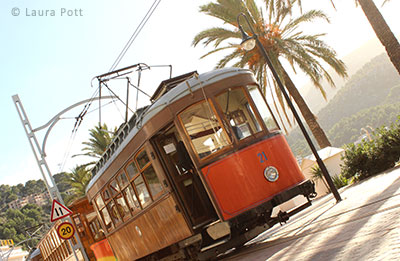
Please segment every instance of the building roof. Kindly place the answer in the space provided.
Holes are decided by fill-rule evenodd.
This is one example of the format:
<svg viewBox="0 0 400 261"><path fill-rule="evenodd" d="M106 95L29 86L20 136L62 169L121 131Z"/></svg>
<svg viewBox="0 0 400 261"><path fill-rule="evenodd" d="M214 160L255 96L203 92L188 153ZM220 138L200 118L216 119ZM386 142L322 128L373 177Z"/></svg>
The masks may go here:
<svg viewBox="0 0 400 261"><path fill-rule="evenodd" d="M325 160L335 155L340 154L345 150L341 148L331 147L326 147L318 151L318 154L321 159L321 160ZM307 161L311 161L316 162L315 156L312 154L303 158L301 165Z"/></svg>

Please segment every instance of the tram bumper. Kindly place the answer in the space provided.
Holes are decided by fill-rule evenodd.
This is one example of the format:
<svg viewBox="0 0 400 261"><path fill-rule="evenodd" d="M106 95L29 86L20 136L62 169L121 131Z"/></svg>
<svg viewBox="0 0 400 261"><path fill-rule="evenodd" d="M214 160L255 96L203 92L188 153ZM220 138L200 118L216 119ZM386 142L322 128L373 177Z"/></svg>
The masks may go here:
<svg viewBox="0 0 400 261"><path fill-rule="evenodd" d="M271 227L277 223L284 223L292 216L311 205L311 199L316 197L315 186L314 182L310 180L307 180L295 186L285 190L278 194L273 196L271 199L229 220L231 227L236 227L241 229L238 230L249 230L249 227L256 226L266 223ZM307 203L297 207L288 212L284 212L280 211L276 217L271 217L272 211L275 208L299 195L303 195L307 199Z"/></svg>
<svg viewBox="0 0 400 261"><path fill-rule="evenodd" d="M219 254L223 253L232 248L240 246L247 242L278 223L285 223L290 217L311 206L311 199L317 195L315 191L315 183L309 180L303 182L276 195L266 202L250 210L235 217L228 221L231 228L231 235L215 241L206 240L205 231L202 234L203 239L201 252L199 254L199 260L206 260ZM290 200L298 195L302 195L307 198L307 202L287 212L280 211L276 217L271 217L270 215L274 207L276 207Z"/></svg>

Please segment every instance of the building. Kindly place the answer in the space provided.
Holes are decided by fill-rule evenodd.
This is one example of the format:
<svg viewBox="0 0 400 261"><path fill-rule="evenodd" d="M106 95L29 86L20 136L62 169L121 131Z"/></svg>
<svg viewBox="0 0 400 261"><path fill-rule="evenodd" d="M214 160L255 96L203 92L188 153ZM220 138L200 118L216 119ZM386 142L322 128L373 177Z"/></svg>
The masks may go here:
<svg viewBox="0 0 400 261"><path fill-rule="evenodd" d="M46 192L40 193L32 194L26 197L20 198L13 201L8 204L9 208L14 209L19 209L23 207L28 204L35 204L40 206L44 205L49 202L50 197L47 191Z"/></svg>
<svg viewBox="0 0 400 261"><path fill-rule="evenodd" d="M340 148L330 147L326 147L326 148L319 150L318 153L321 159L324 163L331 177L338 176L341 172L341 164L343 163L341 159L344 150ZM318 166L314 155L310 155L302 159L300 166L303 173L307 178L315 181L316 185L316 191L318 195L317 197L323 196L329 193L329 188L325 181L326 180L318 179L316 180L313 178L312 169L314 166Z"/></svg>
<svg viewBox="0 0 400 261"><path fill-rule="evenodd" d="M17 261L23 261L28 254L28 252L24 250L20 247L16 247L13 245L9 246L0 246L0 260Z"/></svg>

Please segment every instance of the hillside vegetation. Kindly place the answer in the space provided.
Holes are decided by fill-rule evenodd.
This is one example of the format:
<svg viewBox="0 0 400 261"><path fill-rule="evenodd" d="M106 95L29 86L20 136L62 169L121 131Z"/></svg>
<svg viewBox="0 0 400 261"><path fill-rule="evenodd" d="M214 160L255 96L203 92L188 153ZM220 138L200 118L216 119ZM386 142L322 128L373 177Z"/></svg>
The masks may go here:
<svg viewBox="0 0 400 261"><path fill-rule="evenodd" d="M400 77L388 59L386 54L381 54L373 59L362 67L355 75L351 77L344 87L339 91L326 107L321 110L317 115L317 119L327 134L333 146L340 147L347 143L354 142L361 136L361 128L369 127L376 128L383 125L387 126L396 121L397 117L400 113ZM297 156L305 156L311 153L300 131L297 127L288 137L288 141Z"/></svg>
<svg viewBox="0 0 400 261"><path fill-rule="evenodd" d="M43 180L30 180L23 184L19 184L14 186L6 185L0 185L0 239L12 239L16 245L24 240L26 242L22 245L26 248L35 247L39 239L48 229L51 225L50 221L51 203L50 199L45 205L41 206L33 204L28 204L20 209L10 209L8 206L9 203L17 199L21 199L33 194L42 193L46 191L46 187ZM65 182L66 174L62 173L53 176L63 197L67 196L65 192L69 189L69 185ZM42 227L33 239L29 235L39 228L41 225Z"/></svg>

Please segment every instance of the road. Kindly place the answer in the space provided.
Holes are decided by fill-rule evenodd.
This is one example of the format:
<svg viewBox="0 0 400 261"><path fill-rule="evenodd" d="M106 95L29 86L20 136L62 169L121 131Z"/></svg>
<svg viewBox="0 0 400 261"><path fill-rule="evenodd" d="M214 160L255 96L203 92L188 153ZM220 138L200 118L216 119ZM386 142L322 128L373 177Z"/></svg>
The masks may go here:
<svg viewBox="0 0 400 261"><path fill-rule="evenodd" d="M356 184L348 186L339 190L343 200L337 204L332 194L313 201L313 206L294 217L286 224L282 226L278 225L260 235L243 248L225 256L222 260L245 260L250 261L267 260L271 261L298 260L324 261L329 260L400 260L400 168L396 168Z"/></svg>

